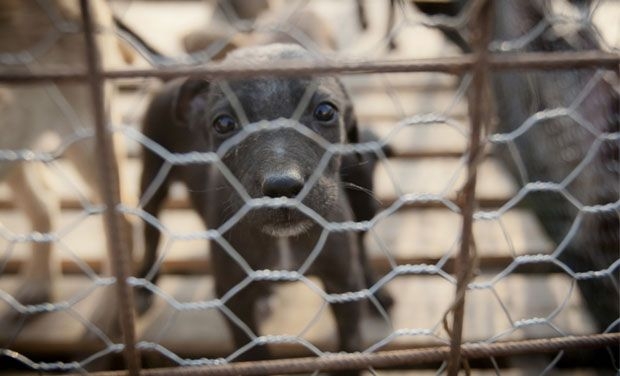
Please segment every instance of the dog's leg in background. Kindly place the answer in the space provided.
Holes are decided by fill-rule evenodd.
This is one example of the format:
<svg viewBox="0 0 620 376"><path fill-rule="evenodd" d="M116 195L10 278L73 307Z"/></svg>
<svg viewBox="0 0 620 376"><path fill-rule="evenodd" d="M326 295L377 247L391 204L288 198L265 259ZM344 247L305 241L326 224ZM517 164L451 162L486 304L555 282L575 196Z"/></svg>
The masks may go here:
<svg viewBox="0 0 620 376"><path fill-rule="evenodd" d="M51 190L44 176L44 168L37 162L6 162L0 162L0 176L9 186L15 203L29 221L32 233L48 234L54 230L54 223L59 211L59 199ZM53 242L45 239L32 241L28 246L32 248L30 257L26 258L21 271L22 275L18 289L14 294L14 298L21 304L38 304L53 301L54 297L54 290L60 276L60 268L53 256ZM24 117L26 113L23 107L19 105L22 101L23 91L1 87L0 92L0 128L3 132L0 144L0 149L6 149L11 150L20 149L40 132L35 127L29 128L24 126ZM12 310L5 313L0 320L0 324L7 324L11 330L16 329L14 320L20 317L17 311ZM26 89L26 94L34 95Z"/></svg>
<svg viewBox="0 0 620 376"><path fill-rule="evenodd" d="M59 199L51 190L48 184L45 180L44 171L40 171L39 165L21 163L11 170L6 180L12 190L15 202L27 217L32 225L32 232L48 235L54 228L54 220L58 217L59 207ZM15 295L16 300L25 305L53 301L55 284L60 276L60 266L53 254L51 241L33 241L32 246L32 255L28 259L22 270L24 281Z"/></svg>
<svg viewBox="0 0 620 376"><path fill-rule="evenodd" d="M75 167L94 195L97 203L102 203L103 191L109 183L101 180L97 162L98 156L94 138L90 138L72 145L67 151L67 156ZM105 288L105 293L102 298L105 303L101 305L100 309L96 310L90 320L97 326L107 334L113 337L120 334L120 329L116 315L117 310L116 301L116 294L114 288L111 286ZM133 247L133 226L130 220L126 216L122 216L120 230L122 234L121 238L124 243L122 248L131 254ZM112 276L110 256L106 254L103 259L103 264L101 274L103 276ZM116 159L114 159L112 168L121 171ZM121 183L121 200L128 195L122 193L122 189L127 186ZM115 247L118 245L108 243L107 248ZM109 234L110 229L106 227L105 232ZM122 150L117 149L117 153L122 153ZM128 203L125 199L122 203Z"/></svg>
<svg viewBox="0 0 620 376"><path fill-rule="evenodd" d="M70 160L89 189L96 203L103 203L104 191L112 183L102 180L98 161L101 157L97 152L97 139L93 136L74 142L65 152L66 157ZM101 299L106 302L94 312L90 320L104 332L113 338L120 334L120 329L117 317L116 295L113 287L107 286ZM123 140L121 134L114 134L111 139L114 145L115 156L108 161L109 166L117 177L120 199L123 204L133 207L133 201L126 191L128 185L123 183L123 162L126 154ZM92 105L90 95L86 87L81 86L63 86L59 88L63 96L74 109L91 109ZM120 229L123 243L121 249L132 252L133 248L133 226L127 215L122 215ZM109 109L110 103L114 90L110 83L105 88L106 125L111 126L119 123L114 122ZM93 123L92 112L85 110L81 110L76 112L81 124L85 126ZM107 276L112 275L110 254L105 254L103 260L103 269L100 275ZM107 249L110 250L118 244L107 244ZM110 230L106 225L105 231L108 235ZM87 333L88 338L93 333ZM114 211L118 208L110 208ZM132 260L131 254L128 259Z"/></svg>
<svg viewBox="0 0 620 376"><path fill-rule="evenodd" d="M103 191L109 183L100 181L100 175L97 166L97 160L99 157L96 152L95 139L88 139L78 142L67 149L67 156L75 167L95 197L96 202L102 202ZM133 250L133 224L126 216L122 216L121 230L124 231L123 237L126 241L127 251ZM119 184L121 203L131 206L133 200L126 191L127 184ZM114 158L112 168L117 171L119 177L124 175L123 170L124 166L120 163L118 158ZM115 148L116 154L120 155L124 154L124 148L122 140L115 136Z"/></svg>

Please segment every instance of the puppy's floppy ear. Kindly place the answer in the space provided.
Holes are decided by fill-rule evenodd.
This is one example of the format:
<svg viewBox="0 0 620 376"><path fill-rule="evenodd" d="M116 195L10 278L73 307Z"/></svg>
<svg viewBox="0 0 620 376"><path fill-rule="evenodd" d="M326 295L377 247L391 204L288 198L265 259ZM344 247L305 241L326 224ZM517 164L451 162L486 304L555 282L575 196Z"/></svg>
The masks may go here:
<svg viewBox="0 0 620 376"><path fill-rule="evenodd" d="M345 110L345 124L347 144L348 143L354 144L359 142L359 132L357 120L356 116L354 112L353 106L349 104Z"/></svg>
<svg viewBox="0 0 620 376"><path fill-rule="evenodd" d="M339 84L345 96L344 115L346 141L346 143L359 143L359 134L357 118L354 109L353 104L350 97L343 84L339 80Z"/></svg>
<svg viewBox="0 0 620 376"><path fill-rule="evenodd" d="M209 88L209 84L206 80L197 78L186 78L178 87L174 94L172 105L172 116L178 126L189 127L190 125L190 117L192 113L197 111L206 105L206 98L202 94L207 92Z"/></svg>

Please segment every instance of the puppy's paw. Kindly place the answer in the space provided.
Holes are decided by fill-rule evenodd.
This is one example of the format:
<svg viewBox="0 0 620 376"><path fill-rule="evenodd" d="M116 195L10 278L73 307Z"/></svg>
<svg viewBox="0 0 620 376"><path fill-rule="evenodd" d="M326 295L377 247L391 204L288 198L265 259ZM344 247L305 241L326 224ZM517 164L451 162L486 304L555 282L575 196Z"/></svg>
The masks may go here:
<svg viewBox="0 0 620 376"><path fill-rule="evenodd" d="M97 307L88 317L89 324L83 338L85 342L102 340L102 335L114 341L121 338L121 331L120 322L118 317L117 302L114 286L107 286L97 291L95 299L98 301Z"/></svg>
<svg viewBox="0 0 620 376"><path fill-rule="evenodd" d="M394 299L390 293L384 288L381 288L374 294L376 299L384 310L389 313L394 304ZM376 308L370 310L374 315L380 316L380 312Z"/></svg>
<svg viewBox="0 0 620 376"><path fill-rule="evenodd" d="M53 301L54 295L53 287L55 283L53 283L51 278L27 278L17 290L13 296L17 301L23 305L34 305Z"/></svg>
<svg viewBox="0 0 620 376"><path fill-rule="evenodd" d="M53 284L50 279L42 278L35 279L31 278L27 278L12 294L13 298L20 304L24 306L29 306L52 302L54 297ZM0 338L10 338L15 332L19 330L26 321L37 316L35 314L27 313L22 313L15 307L11 305L7 305L0 313Z"/></svg>

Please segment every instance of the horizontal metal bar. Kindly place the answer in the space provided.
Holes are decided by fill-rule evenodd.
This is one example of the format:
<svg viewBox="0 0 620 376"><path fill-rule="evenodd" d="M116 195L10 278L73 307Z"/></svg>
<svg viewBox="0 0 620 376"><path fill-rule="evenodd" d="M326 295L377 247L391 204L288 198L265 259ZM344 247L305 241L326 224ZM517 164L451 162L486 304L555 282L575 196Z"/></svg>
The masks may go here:
<svg viewBox="0 0 620 376"><path fill-rule="evenodd" d="M572 69L593 67L611 69L617 69L620 64L620 54L616 53L611 53L595 50L589 51L551 52L504 53L497 53L490 55L488 65L491 70L542 69Z"/></svg>
<svg viewBox="0 0 620 376"><path fill-rule="evenodd" d="M463 56L391 61L343 61L333 62L327 61L282 63L277 66L269 65L248 65L226 66L218 64L207 64L200 66L183 66L171 68L108 70L103 72L103 76L108 79L117 79L143 77L152 77L167 79L182 76L198 76L206 78L238 78L254 76L281 75L337 74L430 72L454 74L460 74L471 69L477 60L471 53ZM571 52L559 52L497 53L489 55L488 67L492 70L542 69L571 69L593 67L608 69L616 69L620 63L620 55L601 51L575 51ZM65 69L42 72L18 72L0 71L0 82L9 83L32 83L44 81L79 81L88 79L87 72Z"/></svg>
<svg viewBox="0 0 620 376"><path fill-rule="evenodd" d="M369 368L367 367L382 368L414 365L442 361L448 359L450 350L449 345L432 348L387 351L367 354L354 353L348 354L338 354L318 358L314 357L237 363L207 366L180 368L143 369L140 375L147 376L172 375L263 375L305 373L310 373L317 370L326 371L336 371ZM609 333L584 336L571 336L531 340L491 343L477 343L465 344L461 346L461 354L463 358L472 359L536 353L553 352L564 350L578 350L618 345L620 341L620 333ZM115 376L126 375L125 371L91 373L97 376Z"/></svg>

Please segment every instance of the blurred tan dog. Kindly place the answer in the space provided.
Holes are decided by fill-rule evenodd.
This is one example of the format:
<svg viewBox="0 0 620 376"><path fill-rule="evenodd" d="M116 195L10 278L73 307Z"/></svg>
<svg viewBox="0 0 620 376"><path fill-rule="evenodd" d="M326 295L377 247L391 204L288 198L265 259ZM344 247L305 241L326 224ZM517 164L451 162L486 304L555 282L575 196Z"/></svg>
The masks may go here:
<svg viewBox="0 0 620 376"><path fill-rule="evenodd" d="M0 85L0 151L32 150L44 133L54 132L68 148L62 150L62 156L69 159L90 189L96 202L101 202L101 190L103 186L96 162L98 157L95 146L92 101L87 83L63 82L58 84ZM85 69L85 45L78 0L1 0L0 5L0 70L7 72L27 72L63 68L70 71ZM0 160L0 178L11 187L15 202L30 220L34 233L53 234L59 210L59 197L49 187L40 171L41 163ZM54 301L61 266L52 253L52 240L32 241L32 255L22 269L23 281L13 297L24 306ZM133 62L129 49L122 48L114 33L114 23L111 11L104 0L89 1L98 32L96 38L104 67L118 67ZM113 322L115 307L111 296L106 296L107 301L91 320L103 330ZM108 82L105 87L105 102L108 125L112 121L110 103L115 90ZM131 243L132 225L124 218L123 230L127 232L125 238ZM122 168L123 147L116 142L118 168ZM123 200L127 195L122 192ZM13 311L9 316L17 314Z"/></svg>

